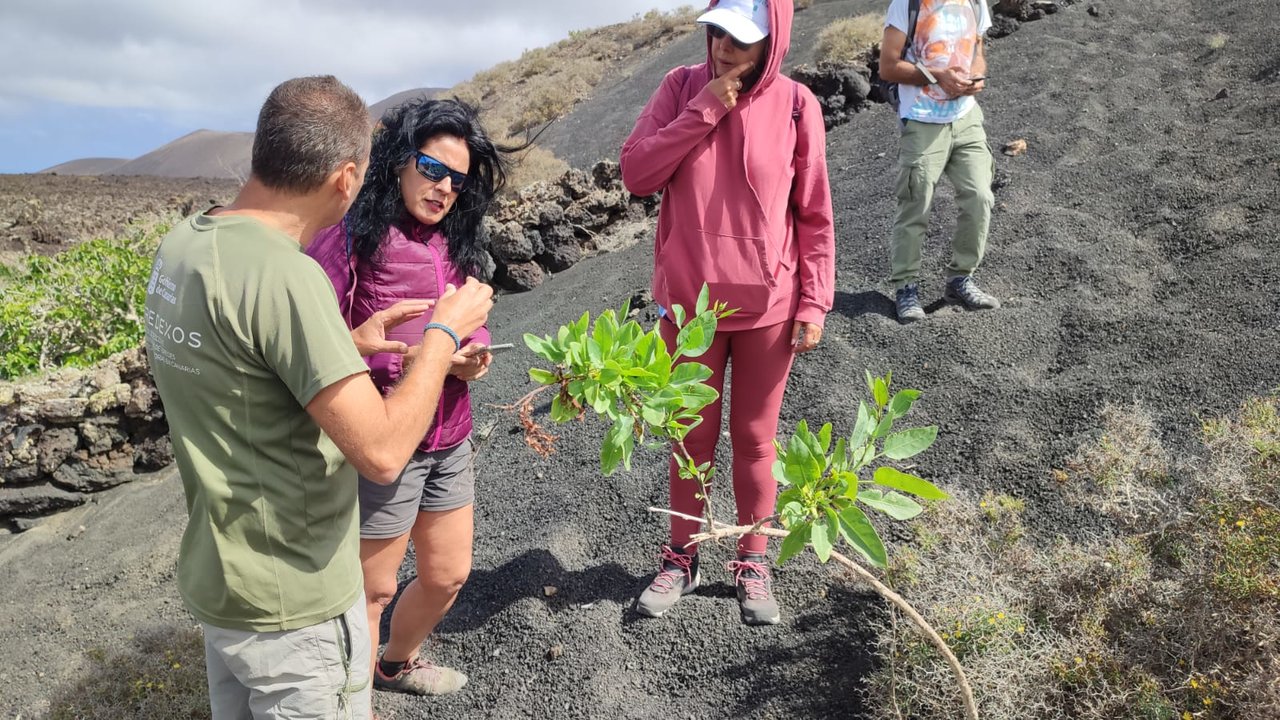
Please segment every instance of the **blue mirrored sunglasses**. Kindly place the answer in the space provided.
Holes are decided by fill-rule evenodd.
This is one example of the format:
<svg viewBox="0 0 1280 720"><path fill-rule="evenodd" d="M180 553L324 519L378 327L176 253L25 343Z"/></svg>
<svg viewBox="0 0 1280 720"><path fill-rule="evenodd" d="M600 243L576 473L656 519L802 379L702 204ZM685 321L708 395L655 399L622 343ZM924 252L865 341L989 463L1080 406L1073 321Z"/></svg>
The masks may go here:
<svg viewBox="0 0 1280 720"><path fill-rule="evenodd" d="M451 181L452 191L461 192L464 188L468 178L467 174L455 171L450 168L442 162L419 151L416 154L415 169L420 175L433 182L441 182L448 176Z"/></svg>

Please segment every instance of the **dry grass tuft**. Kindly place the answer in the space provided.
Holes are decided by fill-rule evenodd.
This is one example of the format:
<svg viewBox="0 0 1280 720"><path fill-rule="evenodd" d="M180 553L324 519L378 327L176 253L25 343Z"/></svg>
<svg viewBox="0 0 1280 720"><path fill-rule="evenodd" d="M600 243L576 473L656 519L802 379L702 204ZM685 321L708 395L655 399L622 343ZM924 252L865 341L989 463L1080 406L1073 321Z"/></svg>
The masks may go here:
<svg viewBox="0 0 1280 720"><path fill-rule="evenodd" d="M984 717L993 720L1070 717L1082 720L1241 720L1280 716L1280 420L1275 397L1247 402L1236 416L1204 423L1208 458L1198 470L1177 469L1142 408L1108 408L1100 440L1077 453L1078 464L1066 475L1068 501L1106 513L1115 531L1085 540L1034 541L1022 528L1023 502L1005 496L962 497L931 509L916 522L916 542L897 552L888 579L943 633L964 663ZM884 666L869 680L872 718L950 719L958 715L958 698L945 663L917 633L894 621L880 632ZM1155 498L1161 513L1135 511L1143 499Z"/></svg>
<svg viewBox="0 0 1280 720"><path fill-rule="evenodd" d="M453 89L454 95L481 107L487 128L496 135L518 135L561 117L589 95L607 74L622 67L637 54L655 49L692 29L696 11L688 7L668 13L652 11L624 23L570 33L570 37L550 46L527 51L517 60L502 63L479 73Z"/></svg>
<svg viewBox="0 0 1280 720"><path fill-rule="evenodd" d="M815 62L830 62L841 63L866 62L871 48L881 40L883 32L883 18L881 14L869 13L860 16L839 20L827 26L818 36L815 47Z"/></svg>
<svg viewBox="0 0 1280 720"><path fill-rule="evenodd" d="M509 190L516 191L538 182L551 182L561 177L569 170L569 165L549 151L535 145L517 154L507 181ZM505 144L521 144L523 140L507 139Z"/></svg>
<svg viewBox="0 0 1280 720"><path fill-rule="evenodd" d="M1131 524L1144 522L1167 511L1167 504L1177 501L1169 488L1173 471L1171 458L1159 440L1151 415L1139 405L1125 408L1108 403L1101 411L1102 429L1097 441L1081 447L1066 463L1067 477L1075 480L1067 484L1066 493L1072 501L1088 506L1109 517Z"/></svg>
<svg viewBox="0 0 1280 720"><path fill-rule="evenodd" d="M87 659L76 682L52 691L48 720L85 720L90 719L173 720L178 717L196 720L210 717L203 639L198 628L182 626L164 626L139 633L133 640L131 646L120 650L92 649L87 654Z"/></svg>

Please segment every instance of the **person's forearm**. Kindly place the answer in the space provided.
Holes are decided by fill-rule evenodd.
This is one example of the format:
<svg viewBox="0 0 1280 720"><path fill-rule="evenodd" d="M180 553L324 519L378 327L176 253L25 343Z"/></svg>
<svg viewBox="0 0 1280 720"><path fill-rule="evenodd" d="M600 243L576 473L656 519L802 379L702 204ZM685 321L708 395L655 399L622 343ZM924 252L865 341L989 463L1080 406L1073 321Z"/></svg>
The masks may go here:
<svg viewBox="0 0 1280 720"><path fill-rule="evenodd" d="M933 84L916 65L904 60L899 59L890 63L885 64L880 69L880 76L886 81L918 86L927 86Z"/></svg>
<svg viewBox="0 0 1280 720"><path fill-rule="evenodd" d="M455 346L453 341L446 333L432 329L424 335L422 347L417 357L383 404L384 417L369 419L380 429L370 438L374 445L369 453L377 467L365 474L376 482L392 482L411 458L434 420L444 380L449 370Z"/></svg>

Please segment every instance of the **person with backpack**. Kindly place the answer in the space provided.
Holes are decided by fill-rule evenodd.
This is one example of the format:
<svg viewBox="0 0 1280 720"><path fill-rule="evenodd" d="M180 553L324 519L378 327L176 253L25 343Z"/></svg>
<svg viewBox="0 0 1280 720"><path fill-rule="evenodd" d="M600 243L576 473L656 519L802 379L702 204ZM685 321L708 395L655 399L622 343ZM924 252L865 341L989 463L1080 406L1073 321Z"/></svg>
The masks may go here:
<svg viewBox="0 0 1280 720"><path fill-rule="evenodd" d="M624 185L637 196L662 192L655 247L652 295L664 312L659 331L670 349L678 331L667 309L676 304L692 309L705 282L712 298L737 311L721 321L710 350L696 359L714 371L708 383L721 392L730 363L733 377L729 425L733 454L732 478L739 522L750 524L774 514L777 484L772 475L774 445L783 393L794 356L816 348L834 298L834 232L821 109L811 91L779 73L789 48L794 5L788 0L719 0L697 19L707 32L707 62L670 71L644 109L620 154ZM636 611L657 618L700 584L698 547L689 538L702 529L698 522L672 517L669 544L661 547L659 571L638 599ZM727 564L734 577L743 622L773 625L781 620L766 560L766 537L751 534L739 540L736 559ZM701 411L702 422L687 434L684 445L697 463L712 463L721 433L722 405L719 399ZM674 461L669 468L670 503L677 512L701 516L704 502L696 481L680 478Z"/></svg>
<svg viewBox="0 0 1280 720"><path fill-rule="evenodd" d="M439 298L449 284L458 284L468 276L487 277L491 271L480 226L493 198L505 183L506 149L492 142L473 107L455 99L411 99L387 112L375 133L365 183L342 223L322 231L307 251L329 275L348 325L355 327L400 301ZM468 678L461 672L429 662L420 656L421 646L453 604L472 567L474 474L469 383L484 376L490 366L489 331L482 325L474 333L454 338L457 345L433 421L395 482L385 486L359 478L360 554L374 663L371 677L376 688L423 695L448 694L461 688ZM410 356L392 352L368 357L370 377L384 395L395 397L403 377L409 372ZM411 539L414 545L417 575L403 590L392 614L385 650L378 656L380 617L398 591L397 576ZM429 313L388 332L387 339L410 341L431 318Z"/></svg>
<svg viewBox="0 0 1280 720"><path fill-rule="evenodd" d="M901 132L898 175L896 187L897 209L892 232L891 263L897 317L903 324L926 318L919 294L922 246L925 238L935 185L944 173L953 185L959 213L943 297L972 310L999 308L998 299L980 289L972 277L983 259L994 200L991 188L994 166L983 125L984 116L974 97L984 90L987 68L982 37L991 24L990 11L982 0L892 0L886 18L878 68L882 81L896 84Z"/></svg>

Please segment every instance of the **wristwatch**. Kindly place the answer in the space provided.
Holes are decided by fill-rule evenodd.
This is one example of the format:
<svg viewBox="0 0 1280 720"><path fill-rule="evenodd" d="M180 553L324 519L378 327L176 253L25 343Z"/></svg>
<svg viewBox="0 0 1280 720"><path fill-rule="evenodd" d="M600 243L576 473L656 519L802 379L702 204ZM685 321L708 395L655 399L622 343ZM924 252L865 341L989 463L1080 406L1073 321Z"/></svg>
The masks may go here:
<svg viewBox="0 0 1280 720"><path fill-rule="evenodd" d="M914 66L919 69L929 84L937 84L937 79L921 61L917 61Z"/></svg>

